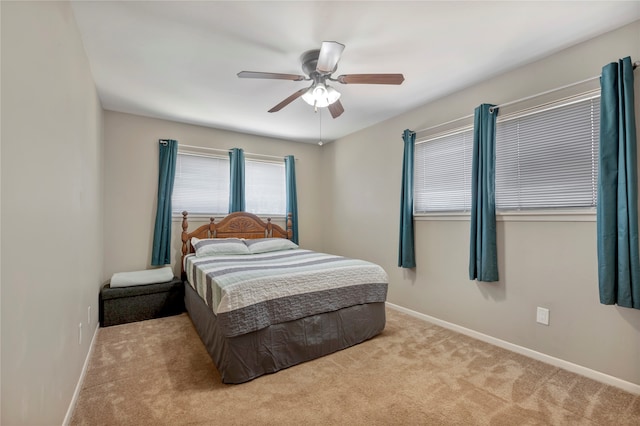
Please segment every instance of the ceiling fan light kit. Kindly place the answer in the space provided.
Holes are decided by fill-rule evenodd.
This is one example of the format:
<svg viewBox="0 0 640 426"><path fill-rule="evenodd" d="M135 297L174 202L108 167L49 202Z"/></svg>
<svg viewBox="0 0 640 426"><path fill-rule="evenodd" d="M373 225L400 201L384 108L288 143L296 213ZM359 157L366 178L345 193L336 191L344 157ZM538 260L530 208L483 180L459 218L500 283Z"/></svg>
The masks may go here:
<svg viewBox="0 0 640 426"><path fill-rule="evenodd" d="M269 112L277 112L299 97L317 110L318 107L327 107L334 119L340 116L345 111L340 101L341 94L336 90L327 84L327 80L345 84L379 84L398 85L403 83L405 77L401 74L360 74L340 75L336 80L330 76L335 72L345 45L334 41L322 41L321 49L307 51L301 55L302 69L307 76L302 75L247 71L242 71L237 74L239 78L251 78L274 79L297 81L305 80L314 82L309 88L297 91L269 110Z"/></svg>
<svg viewBox="0 0 640 426"><path fill-rule="evenodd" d="M335 102L340 98L341 94L333 88L323 83L315 84L311 87L302 95L302 99L307 103L315 108L322 107L326 107Z"/></svg>

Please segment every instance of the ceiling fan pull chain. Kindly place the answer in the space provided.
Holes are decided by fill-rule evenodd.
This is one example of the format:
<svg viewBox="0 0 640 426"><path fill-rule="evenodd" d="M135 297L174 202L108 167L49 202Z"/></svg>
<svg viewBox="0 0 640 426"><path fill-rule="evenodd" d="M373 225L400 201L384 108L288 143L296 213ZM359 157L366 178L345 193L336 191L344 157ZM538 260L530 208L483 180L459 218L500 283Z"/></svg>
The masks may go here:
<svg viewBox="0 0 640 426"><path fill-rule="evenodd" d="M318 144L321 146L323 145L322 136L322 112L320 109L319 116L319 140ZM318 112L317 109L316 112Z"/></svg>

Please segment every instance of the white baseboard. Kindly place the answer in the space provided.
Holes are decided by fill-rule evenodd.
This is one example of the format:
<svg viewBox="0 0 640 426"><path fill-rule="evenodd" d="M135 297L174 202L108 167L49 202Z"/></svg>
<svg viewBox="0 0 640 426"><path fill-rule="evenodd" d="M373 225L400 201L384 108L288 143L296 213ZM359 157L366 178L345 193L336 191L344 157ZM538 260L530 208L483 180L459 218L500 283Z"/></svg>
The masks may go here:
<svg viewBox="0 0 640 426"><path fill-rule="evenodd" d="M82 369L81 374L77 383L69 406L67 412L63 421L63 426L69 425L72 416L75 408L80 391L81 390L91 356L93 352L96 339L100 325L98 323L94 332L87 355Z"/></svg>
<svg viewBox="0 0 640 426"><path fill-rule="evenodd" d="M576 364L502 340L452 323L387 302L386 305L390 308L407 314L411 316L440 326L505 349L569 371L589 378L624 390L631 393L640 395L640 385L626 381L616 377Z"/></svg>

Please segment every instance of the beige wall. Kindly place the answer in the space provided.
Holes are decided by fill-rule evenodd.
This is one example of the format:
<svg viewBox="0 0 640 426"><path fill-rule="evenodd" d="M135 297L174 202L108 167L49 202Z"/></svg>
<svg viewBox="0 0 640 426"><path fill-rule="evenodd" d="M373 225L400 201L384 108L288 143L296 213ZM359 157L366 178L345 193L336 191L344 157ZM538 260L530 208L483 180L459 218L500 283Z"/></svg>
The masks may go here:
<svg viewBox="0 0 640 426"><path fill-rule="evenodd" d="M324 204L321 197L316 196L321 186L319 164L320 146L291 142L190 125L109 111L105 111L105 208L104 212L105 248L105 266L103 279L107 280L114 272L138 270L150 267L153 232L157 199L158 159L158 139L176 139L179 144L220 149L243 148L248 158L252 154L278 156L293 155L297 158L296 167L300 245L320 251L321 245L320 213ZM177 217L172 223L172 266L179 271L180 238L181 224Z"/></svg>
<svg viewBox="0 0 640 426"><path fill-rule="evenodd" d="M403 145L400 133L406 128L418 130L472 114L475 107L482 103L503 103L598 75L606 63L629 55L634 61L640 59L640 21L621 29L451 95L383 123L356 133L323 147L322 164L325 197L333 202L325 204L323 230L333 229L323 241L325 250L351 256L358 256L380 263L390 275L389 302L558 358L640 385L640 311L599 304L596 256L595 218L585 221L543 221L538 218L521 222L508 217L498 223L500 283L479 283L468 280L469 217L461 219L416 221L416 270L404 270L397 267L399 197ZM550 308L551 326L535 324L536 306ZM640 84L636 81L636 112L640 115ZM640 81L640 71L635 70L635 78Z"/></svg>
<svg viewBox="0 0 640 426"><path fill-rule="evenodd" d="M2 92L1 224L2 230L2 298L1 313L2 363L1 368L2 410L0 423L4 425L37 424L62 424L80 375L98 319L98 294L102 271L103 244L102 235L102 112L88 64L69 3L54 2L3 2L1 6ZM79 344L79 324L82 324L82 344ZM88 306L92 307L92 318L88 319Z"/></svg>

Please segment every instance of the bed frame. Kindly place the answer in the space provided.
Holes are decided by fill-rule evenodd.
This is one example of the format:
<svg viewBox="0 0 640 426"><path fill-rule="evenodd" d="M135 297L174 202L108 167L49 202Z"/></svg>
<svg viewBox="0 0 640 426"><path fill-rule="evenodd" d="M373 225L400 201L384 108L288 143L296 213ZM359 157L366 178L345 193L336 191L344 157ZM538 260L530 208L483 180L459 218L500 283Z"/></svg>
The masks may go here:
<svg viewBox="0 0 640 426"><path fill-rule="evenodd" d="M253 214L244 212L231 213L217 224L212 217L209 224L201 226L192 232L188 232L187 212L183 212L182 230L182 274L185 290L185 305L194 326L211 357L224 383L243 383L264 375L347 348L376 336L384 329L386 321L384 302L362 304L270 326L250 333L233 337L226 337L219 329L217 317L187 281L184 271L184 256L194 251L189 238L228 238L232 237L250 239L270 237L292 239L291 225L292 215L288 214L286 230L267 219L266 223Z"/></svg>

